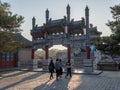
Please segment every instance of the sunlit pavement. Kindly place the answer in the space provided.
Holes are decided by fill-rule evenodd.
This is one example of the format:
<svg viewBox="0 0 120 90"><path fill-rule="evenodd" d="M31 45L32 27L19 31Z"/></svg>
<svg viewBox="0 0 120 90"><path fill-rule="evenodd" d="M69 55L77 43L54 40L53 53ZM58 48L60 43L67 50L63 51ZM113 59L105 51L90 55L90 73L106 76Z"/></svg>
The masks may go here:
<svg viewBox="0 0 120 90"><path fill-rule="evenodd" d="M0 74L2 74L2 78L0 78L0 90L120 90L120 71L114 71L108 72L110 71L105 71L102 73L98 75L93 75L73 74L71 79L69 76L68 78L65 78L65 74L57 81L56 82L55 75L54 73L54 79L50 80L49 77L49 73L41 72L37 72L23 71L19 71L15 70L17 71L9 71L1 72Z"/></svg>

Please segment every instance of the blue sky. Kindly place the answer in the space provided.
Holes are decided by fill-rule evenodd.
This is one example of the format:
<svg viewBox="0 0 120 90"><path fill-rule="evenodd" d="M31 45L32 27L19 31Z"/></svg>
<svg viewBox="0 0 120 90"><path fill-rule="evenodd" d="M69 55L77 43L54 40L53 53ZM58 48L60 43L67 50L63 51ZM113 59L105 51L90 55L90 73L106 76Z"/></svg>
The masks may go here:
<svg viewBox="0 0 120 90"><path fill-rule="evenodd" d="M39 26L41 26L44 22L45 24L45 10L48 8L50 12L50 17L53 19L59 19L66 15L66 6L69 4L71 8L71 19L74 18L74 20L79 20L82 18L80 17L85 17L85 8L87 4L90 10L90 23L91 23L95 26L97 26L99 32L100 30L103 33L102 36L106 36L110 35L111 31L110 31L109 27L108 27L104 24L107 23L108 20L112 20L112 14L110 12L110 8L108 7L120 4L120 0L2 0L2 2L7 2L11 5L11 9L10 10L14 13L12 14L16 14L24 16L25 19L23 20L25 21L22 25L21 27L23 30L22 34L28 39L31 40L30 29L31 31L32 23L32 17L34 16L36 17L36 21Z"/></svg>

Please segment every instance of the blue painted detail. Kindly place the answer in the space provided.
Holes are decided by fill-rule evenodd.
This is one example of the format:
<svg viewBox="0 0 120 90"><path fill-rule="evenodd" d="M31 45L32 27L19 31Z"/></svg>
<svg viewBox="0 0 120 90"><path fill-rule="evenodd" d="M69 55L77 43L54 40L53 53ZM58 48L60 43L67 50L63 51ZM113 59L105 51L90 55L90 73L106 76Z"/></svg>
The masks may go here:
<svg viewBox="0 0 120 90"><path fill-rule="evenodd" d="M82 35L80 36L71 36L70 38L71 42L73 40L86 40L86 35Z"/></svg>
<svg viewBox="0 0 120 90"><path fill-rule="evenodd" d="M72 43L71 42L70 47L85 47L86 45L86 43Z"/></svg>
<svg viewBox="0 0 120 90"><path fill-rule="evenodd" d="M33 40L33 43L45 43L45 39L36 39L38 40Z"/></svg>

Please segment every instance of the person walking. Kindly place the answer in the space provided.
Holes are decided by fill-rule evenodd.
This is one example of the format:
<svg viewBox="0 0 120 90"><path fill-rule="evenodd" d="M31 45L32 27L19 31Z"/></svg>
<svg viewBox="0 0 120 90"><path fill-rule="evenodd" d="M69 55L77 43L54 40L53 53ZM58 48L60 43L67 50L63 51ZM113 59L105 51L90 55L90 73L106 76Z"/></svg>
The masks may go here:
<svg viewBox="0 0 120 90"><path fill-rule="evenodd" d="M69 74L71 78L72 77L71 72L71 63L69 62L67 62L66 65L67 72L65 77L66 79Z"/></svg>
<svg viewBox="0 0 120 90"><path fill-rule="evenodd" d="M63 67L62 69L63 65L62 61L63 60L59 59L60 65L60 72L59 70L60 77L61 79L63 72Z"/></svg>
<svg viewBox="0 0 120 90"><path fill-rule="evenodd" d="M55 65L56 73L56 80L58 80L58 78L60 75L60 64L59 59L56 59Z"/></svg>
<svg viewBox="0 0 120 90"><path fill-rule="evenodd" d="M53 79L54 68L54 64L52 59L49 64L49 69L50 75L50 79Z"/></svg>

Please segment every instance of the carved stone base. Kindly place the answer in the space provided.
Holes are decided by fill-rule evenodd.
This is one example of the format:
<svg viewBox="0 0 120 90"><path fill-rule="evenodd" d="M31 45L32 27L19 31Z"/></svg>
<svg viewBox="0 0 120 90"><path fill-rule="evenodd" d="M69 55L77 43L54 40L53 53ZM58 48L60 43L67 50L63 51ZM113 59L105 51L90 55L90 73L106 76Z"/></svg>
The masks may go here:
<svg viewBox="0 0 120 90"><path fill-rule="evenodd" d="M43 70L44 71L48 71L48 63L49 65L48 59L47 61L46 59L42 61L43 67L42 66Z"/></svg>
<svg viewBox="0 0 120 90"><path fill-rule="evenodd" d="M37 60L32 60L32 63L31 68L33 69L37 69L38 67L38 65Z"/></svg>
<svg viewBox="0 0 120 90"><path fill-rule="evenodd" d="M84 72L89 72L87 73L93 72L93 60L91 59L85 59L83 60L84 68Z"/></svg>

